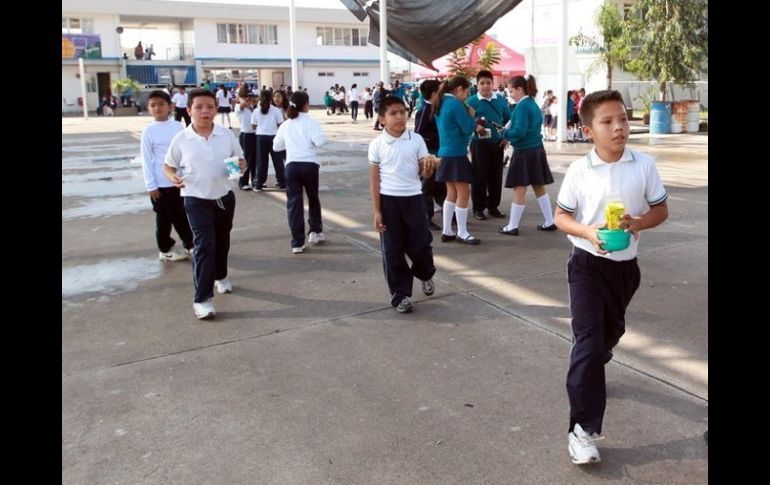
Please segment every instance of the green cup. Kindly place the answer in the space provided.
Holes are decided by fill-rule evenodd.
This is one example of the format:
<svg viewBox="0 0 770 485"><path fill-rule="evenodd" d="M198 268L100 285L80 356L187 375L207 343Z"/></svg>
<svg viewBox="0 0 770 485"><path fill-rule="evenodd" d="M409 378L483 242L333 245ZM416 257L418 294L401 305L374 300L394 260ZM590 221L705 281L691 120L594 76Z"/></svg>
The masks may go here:
<svg viewBox="0 0 770 485"><path fill-rule="evenodd" d="M603 242L602 246L604 250L612 252L613 251L620 251L629 247L630 243L631 233L621 229L615 229L611 230L604 228L600 228L598 231L598 237Z"/></svg>

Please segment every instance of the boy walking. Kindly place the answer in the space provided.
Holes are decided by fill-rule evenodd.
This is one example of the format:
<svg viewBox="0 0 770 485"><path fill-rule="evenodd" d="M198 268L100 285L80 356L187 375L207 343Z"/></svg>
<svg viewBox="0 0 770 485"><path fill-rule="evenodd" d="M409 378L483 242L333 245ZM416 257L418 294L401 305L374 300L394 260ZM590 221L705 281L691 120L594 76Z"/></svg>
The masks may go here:
<svg viewBox="0 0 770 485"><path fill-rule="evenodd" d="M558 194L555 225L567 234L574 246L567 265L573 340L566 386L570 404L568 447L572 462L579 465L600 462L600 457L594 441L600 438L606 403L605 365L613 357L612 350L625 331L625 311L640 283L640 273L636 258L640 231L658 226L668 218L667 195L652 156L626 148L629 135L629 126L622 97L616 90L593 92L584 99L580 112L584 132L594 140L594 146L590 153L571 163ZM619 227L633 234L630 246L622 251L610 252L603 249L597 230L604 225L604 210L608 200L621 198L626 210Z"/></svg>
<svg viewBox="0 0 770 485"><path fill-rule="evenodd" d="M234 290L228 278L228 257L230 246L230 232L232 228L235 209L235 198L228 179L228 171L224 163L225 158L237 156L242 171L246 166L242 150L231 130L214 124L217 107L215 95L209 90L194 90L189 94L188 105L192 120L191 125L177 134L172 141L164 161L164 175L177 187L183 189L184 204L194 236L195 247L193 269L195 290L193 308L196 317L200 319L211 319L217 314L213 305L214 286L220 294L230 293Z"/></svg>
<svg viewBox="0 0 770 485"><path fill-rule="evenodd" d="M422 136L406 129L407 114L403 101L393 96L386 96L381 102L378 120L384 127L384 131L370 143L368 157L371 164L371 191L374 213L374 229L380 233L384 270L391 297L391 304L400 313L412 312L413 306L411 302L413 278L417 276L422 282L422 291L427 297L435 293L435 285L432 279L435 272L432 250L432 235L428 227L421 187L420 176L429 177L438 165L439 160L429 153ZM406 263L405 255L412 261L412 268Z"/></svg>
<svg viewBox="0 0 770 485"><path fill-rule="evenodd" d="M168 94L160 90L154 90L148 96L148 110L155 120L142 131L141 140L142 165L146 191L148 191L156 218L156 240L159 250L159 260L164 261L182 261L190 258L190 250L194 247L192 234L184 208L184 202L180 195L180 190L167 180L163 173L163 163L170 144L175 135L183 130L180 122L170 119L171 100ZM181 250L174 248L176 241L170 236L173 225L186 250Z"/></svg>

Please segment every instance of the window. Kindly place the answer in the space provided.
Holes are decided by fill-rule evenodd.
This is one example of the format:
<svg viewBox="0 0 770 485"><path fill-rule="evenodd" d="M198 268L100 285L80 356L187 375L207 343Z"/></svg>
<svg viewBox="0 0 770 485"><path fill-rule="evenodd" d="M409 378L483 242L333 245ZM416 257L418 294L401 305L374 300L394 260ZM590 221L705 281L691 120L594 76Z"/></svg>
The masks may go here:
<svg viewBox="0 0 770 485"><path fill-rule="evenodd" d="M241 24L217 24L217 43L242 44L277 44L277 25Z"/></svg>
<svg viewBox="0 0 770 485"><path fill-rule="evenodd" d="M368 77L369 75L369 73L367 72L354 72L353 75L355 77Z"/></svg>
<svg viewBox="0 0 770 485"><path fill-rule="evenodd" d="M93 19L91 18L78 18L62 17L62 33L75 34L94 34Z"/></svg>
<svg viewBox="0 0 770 485"><path fill-rule="evenodd" d="M334 72L319 72L318 75L320 77L334 77Z"/></svg>
<svg viewBox="0 0 770 485"><path fill-rule="evenodd" d="M336 27L317 27L316 32L316 42L318 46L364 46L368 45L367 39L368 37L368 29Z"/></svg>

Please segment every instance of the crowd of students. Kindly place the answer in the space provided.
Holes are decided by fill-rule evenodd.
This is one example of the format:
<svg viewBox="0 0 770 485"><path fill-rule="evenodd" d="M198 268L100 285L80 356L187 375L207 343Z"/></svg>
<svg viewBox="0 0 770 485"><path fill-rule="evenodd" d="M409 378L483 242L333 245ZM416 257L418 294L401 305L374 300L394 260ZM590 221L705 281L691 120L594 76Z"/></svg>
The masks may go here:
<svg viewBox="0 0 770 485"><path fill-rule="evenodd" d="M518 236L528 186L532 186L544 221L535 228L541 231L564 231L573 245L567 267L573 339L567 382L570 411L568 449L573 463L581 465L601 461L595 442L601 436L606 399L604 368L625 329L625 311L641 280L637 259L639 232L659 225L668 217L667 194L651 156L628 148L629 127L624 103L618 91L599 91L579 98L577 121L594 145L590 152L571 163L559 190L554 214L545 187L554 182L543 143L544 112L535 100L538 92L534 76L515 76L507 87L515 108L492 87L492 74L482 70L476 77L478 91L472 95L470 81L460 75L442 83L429 79L419 86L423 102L416 114L415 130L408 130L409 104L397 95L380 96L376 117L381 132L368 145L374 229L379 233L389 302L399 313L412 313L413 278L417 278L425 296L436 292L432 229L441 229L441 242L457 241L473 247L482 242L468 231L469 202L477 219L507 217L499 209L505 145L512 144L513 154L504 185L514 190L508 223L497 230L503 236ZM154 120L143 132L141 144L145 183L156 217L156 239L161 261L193 260L193 312L198 319L214 318L213 296L234 291L228 276L228 255L236 201L223 160L236 156L242 169L239 188L261 192L266 182L268 155L273 159L278 188L286 190L291 254L302 254L307 246L325 243L319 188L319 164L315 150L327 142L320 124L309 115L309 98L305 92L260 91L258 99L247 87L238 92L238 111L243 128L238 141L232 131L214 123L221 106L216 94L203 88L171 98L164 90L150 92L148 108ZM619 226L634 236L627 250L606 251L597 231L604 224L604 207L611 197L620 197L626 207ZM169 118L173 105L178 118L184 101L191 120L187 128ZM442 226L432 222L434 204L442 205ZM171 236L172 226L183 243L180 250ZM304 194L308 197L309 216L305 227ZM355 84L347 95L358 94Z"/></svg>

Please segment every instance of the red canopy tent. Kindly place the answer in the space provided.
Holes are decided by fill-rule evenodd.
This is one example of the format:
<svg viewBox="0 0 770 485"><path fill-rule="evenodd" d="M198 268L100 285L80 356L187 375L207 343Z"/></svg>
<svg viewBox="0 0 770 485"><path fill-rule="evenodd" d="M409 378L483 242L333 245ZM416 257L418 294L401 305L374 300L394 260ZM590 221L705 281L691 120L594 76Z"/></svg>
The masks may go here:
<svg viewBox="0 0 770 485"><path fill-rule="evenodd" d="M478 61L486 46L490 42L494 42L500 50L501 56L500 62L494 65L491 71L495 79L496 83L507 81L512 77L518 75L522 75L526 74L525 60L524 56L497 40L484 33L482 40L470 53L470 65L480 70ZM449 76L449 67L451 52L442 57L431 62L439 71L434 71L424 68L415 73L415 77L420 79L433 78L444 78ZM466 48L472 48L471 43Z"/></svg>

